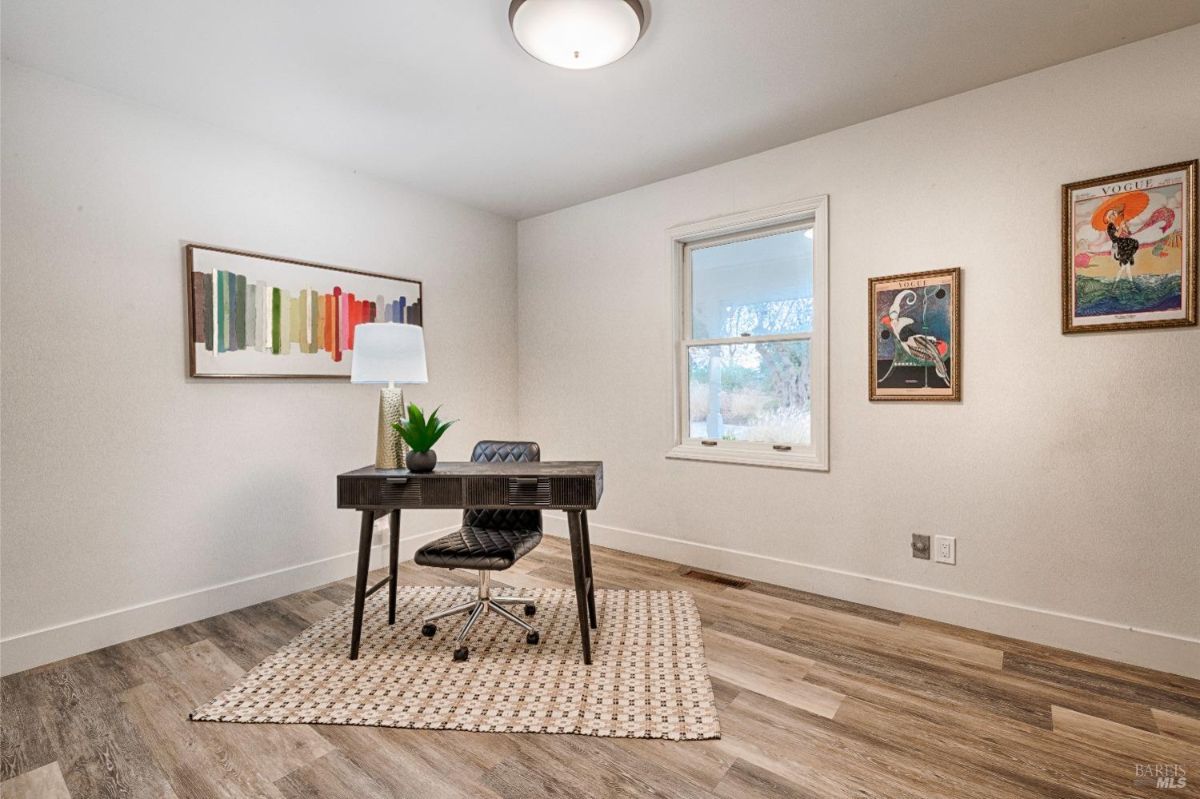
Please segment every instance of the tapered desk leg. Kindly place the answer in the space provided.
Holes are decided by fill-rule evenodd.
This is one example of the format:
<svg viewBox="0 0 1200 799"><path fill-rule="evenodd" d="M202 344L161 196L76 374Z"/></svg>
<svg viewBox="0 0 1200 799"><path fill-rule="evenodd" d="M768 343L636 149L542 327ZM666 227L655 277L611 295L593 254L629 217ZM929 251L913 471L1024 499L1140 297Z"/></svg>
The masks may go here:
<svg viewBox="0 0 1200 799"><path fill-rule="evenodd" d="M374 510L362 511L354 601L352 636L351 642L350 659L354 660L358 658L367 583L370 562L370 552L373 534Z"/></svg>
<svg viewBox="0 0 1200 799"><path fill-rule="evenodd" d="M582 547L584 570L587 586L587 596L590 625L593 630L597 627L597 614L595 602L590 543L590 536L586 511L580 512Z"/></svg>
<svg viewBox="0 0 1200 799"><path fill-rule="evenodd" d="M398 574L398 553L400 522L400 509L393 509L389 515L389 575L390 579L389 586L389 625L395 624Z"/></svg>
<svg viewBox="0 0 1200 799"><path fill-rule="evenodd" d="M589 622L589 607L587 579L585 575L585 554L580 511L567 511L575 588L584 661L588 665L592 664Z"/></svg>

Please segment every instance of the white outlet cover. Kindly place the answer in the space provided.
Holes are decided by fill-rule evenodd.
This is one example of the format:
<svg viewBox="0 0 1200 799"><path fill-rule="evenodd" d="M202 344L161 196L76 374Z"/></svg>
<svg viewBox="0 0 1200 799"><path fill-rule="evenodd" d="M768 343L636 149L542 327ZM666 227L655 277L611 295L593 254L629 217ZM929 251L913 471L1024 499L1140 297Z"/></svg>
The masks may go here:
<svg viewBox="0 0 1200 799"><path fill-rule="evenodd" d="M934 558L935 562L953 565L956 563L956 538L951 536L938 535L934 537Z"/></svg>

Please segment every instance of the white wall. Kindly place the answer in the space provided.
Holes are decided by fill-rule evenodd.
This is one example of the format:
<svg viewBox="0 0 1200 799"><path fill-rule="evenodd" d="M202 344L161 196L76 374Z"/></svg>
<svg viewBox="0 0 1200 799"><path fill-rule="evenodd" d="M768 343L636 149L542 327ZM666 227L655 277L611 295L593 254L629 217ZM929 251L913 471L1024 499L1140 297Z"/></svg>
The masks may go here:
<svg viewBox="0 0 1200 799"><path fill-rule="evenodd" d="M319 381L203 381L186 379L186 322L181 240L190 240L424 279L431 384L408 392L418 402L445 403L447 414L461 419L438 448L443 457L465 457L476 438L511 435L515 427L515 225L512 221L305 160L6 62L3 66L3 392L2 601L3 670L9 672L351 574L359 519L335 508L335 474L373 461L377 391L371 387ZM403 536L427 532L454 522L449 512L406 516Z"/></svg>
<svg viewBox="0 0 1200 799"><path fill-rule="evenodd" d="M1200 525L1195 497L1200 481L1200 329L1064 336L1060 333L1060 184L1200 156L1200 25L760 154L519 223L519 429L557 457L604 458L606 495L595 517L595 541L1200 677ZM672 285L665 230L671 225L818 195L830 194L831 469L829 474L665 460L672 441ZM964 267L964 400L959 404L870 404L867 400L866 286L869 276L953 266ZM908 540L912 531L957 535L959 565L952 567L912 559Z"/></svg>

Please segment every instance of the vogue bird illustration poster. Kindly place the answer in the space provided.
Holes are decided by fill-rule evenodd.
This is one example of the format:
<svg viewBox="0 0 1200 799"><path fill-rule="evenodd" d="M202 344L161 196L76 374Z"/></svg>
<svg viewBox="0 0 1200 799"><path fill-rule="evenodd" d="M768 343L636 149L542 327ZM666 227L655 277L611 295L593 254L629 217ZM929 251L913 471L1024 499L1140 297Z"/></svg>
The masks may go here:
<svg viewBox="0 0 1200 799"><path fill-rule="evenodd" d="M959 400L961 396L961 371L960 298L961 270L954 268L943 270L875 278L869 280L870 378L869 399L874 400Z"/></svg>
<svg viewBox="0 0 1200 799"><path fill-rule="evenodd" d="M1064 185L1063 190L1063 232L1062 297L1064 333L1189 325L1196 325L1197 244L1196 179L1197 161L1186 162Z"/></svg>

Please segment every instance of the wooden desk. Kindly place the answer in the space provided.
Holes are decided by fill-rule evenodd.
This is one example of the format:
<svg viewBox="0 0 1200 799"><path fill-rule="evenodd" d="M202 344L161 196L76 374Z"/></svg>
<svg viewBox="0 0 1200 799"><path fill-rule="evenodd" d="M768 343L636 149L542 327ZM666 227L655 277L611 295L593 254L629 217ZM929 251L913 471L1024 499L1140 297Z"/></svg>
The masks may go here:
<svg viewBox="0 0 1200 799"><path fill-rule="evenodd" d="M365 598L385 585L389 587L389 625L395 622L400 513L402 509L490 509L563 510L567 514L584 663L592 663L590 633L597 625L590 548L586 511L597 507L603 488L603 464L589 461L544 461L517 463L489 463L455 462L439 463L433 473L415 474L405 469L385 470L369 466L338 475L338 507L359 510L362 514L358 554L350 659L358 658ZM366 587L374 521L385 514L389 515L389 576L370 588Z"/></svg>

